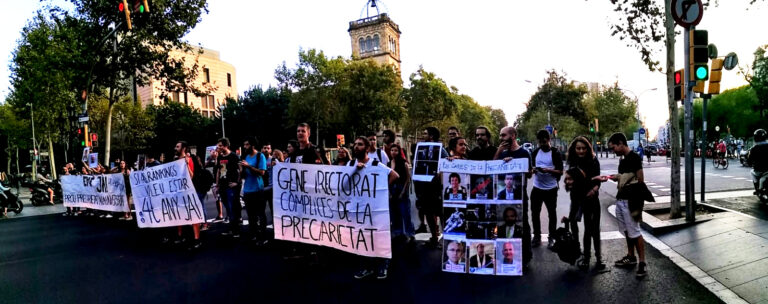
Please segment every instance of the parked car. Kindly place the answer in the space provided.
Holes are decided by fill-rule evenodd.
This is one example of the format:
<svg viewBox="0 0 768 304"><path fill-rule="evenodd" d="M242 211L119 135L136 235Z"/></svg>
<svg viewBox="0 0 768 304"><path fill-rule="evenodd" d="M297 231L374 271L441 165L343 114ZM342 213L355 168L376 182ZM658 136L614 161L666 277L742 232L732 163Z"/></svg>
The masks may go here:
<svg viewBox="0 0 768 304"><path fill-rule="evenodd" d="M658 154L659 150L659 146L651 144L652 145L648 145L645 152L651 155L660 155Z"/></svg>

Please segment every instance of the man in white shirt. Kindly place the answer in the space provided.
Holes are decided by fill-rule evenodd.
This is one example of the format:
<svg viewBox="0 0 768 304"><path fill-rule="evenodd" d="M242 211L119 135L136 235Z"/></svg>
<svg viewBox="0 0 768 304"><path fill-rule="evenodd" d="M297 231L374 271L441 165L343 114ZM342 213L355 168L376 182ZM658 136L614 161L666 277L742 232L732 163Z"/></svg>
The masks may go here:
<svg viewBox="0 0 768 304"><path fill-rule="evenodd" d="M542 129L537 132L537 139L539 146L533 153L532 160L534 167L533 188L531 192L531 203L533 231L534 237L532 244L535 248L541 244L541 231L540 214L542 210L542 204L546 205L548 217L548 229L550 235L556 230L557 218L556 209L559 178L562 174L563 170L563 162L558 151L550 146L550 135L548 131ZM554 245L554 241L550 236L548 244L550 248Z"/></svg>
<svg viewBox="0 0 768 304"><path fill-rule="evenodd" d="M390 160L388 156L387 157L387 152L377 147L377 137L375 133L369 132L366 137L370 144L367 151L369 158L377 160L382 163L388 165Z"/></svg>

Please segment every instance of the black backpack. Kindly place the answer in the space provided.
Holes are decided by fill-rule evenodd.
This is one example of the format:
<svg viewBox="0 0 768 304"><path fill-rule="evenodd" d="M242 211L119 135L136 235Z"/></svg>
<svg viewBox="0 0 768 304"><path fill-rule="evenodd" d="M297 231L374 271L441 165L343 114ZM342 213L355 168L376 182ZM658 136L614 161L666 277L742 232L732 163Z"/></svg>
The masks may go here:
<svg viewBox="0 0 768 304"><path fill-rule="evenodd" d="M350 166L354 166L356 165L358 161L355 159L353 159L348 162L349 167ZM374 159L372 163L372 166L378 166L380 160Z"/></svg>
<svg viewBox="0 0 768 304"><path fill-rule="evenodd" d="M574 265L577 259L581 256L580 247L578 240L578 236L573 236L568 227L569 223L567 220L563 227L558 228L552 235L555 242L552 250L557 253L560 260L569 264Z"/></svg>

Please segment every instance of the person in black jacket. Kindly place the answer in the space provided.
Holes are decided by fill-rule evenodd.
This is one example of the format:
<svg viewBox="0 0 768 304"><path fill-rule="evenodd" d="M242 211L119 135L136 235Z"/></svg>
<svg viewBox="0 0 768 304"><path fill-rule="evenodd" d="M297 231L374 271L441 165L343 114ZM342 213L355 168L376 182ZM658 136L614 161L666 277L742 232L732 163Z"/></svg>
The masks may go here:
<svg viewBox="0 0 768 304"><path fill-rule="evenodd" d="M578 266L583 269L588 268L589 264L591 243L594 242L594 248L596 260L595 269L604 269L605 265L602 260L601 252L600 233L600 220L601 212L600 203L598 197L601 181L595 178L600 176L600 164L593 151L589 140L584 137L580 136L573 140L568 149L567 160L569 171L574 169L579 170L577 176L583 176L584 183L577 183L577 188L573 189L566 181L566 190L571 191L571 210L569 217L572 231L575 236L578 236L577 215L580 211L584 217L584 235L583 240L584 246L583 257Z"/></svg>

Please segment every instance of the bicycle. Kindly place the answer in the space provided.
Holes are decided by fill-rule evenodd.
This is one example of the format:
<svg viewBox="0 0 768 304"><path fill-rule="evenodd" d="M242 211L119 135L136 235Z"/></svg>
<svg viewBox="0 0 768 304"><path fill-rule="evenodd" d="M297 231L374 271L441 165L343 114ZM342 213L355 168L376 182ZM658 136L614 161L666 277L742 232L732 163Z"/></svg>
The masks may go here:
<svg viewBox="0 0 768 304"><path fill-rule="evenodd" d="M717 157L713 158L713 165L715 168L722 167L722 169L727 169L729 163L728 162L728 158L723 156L724 155L718 155Z"/></svg>

